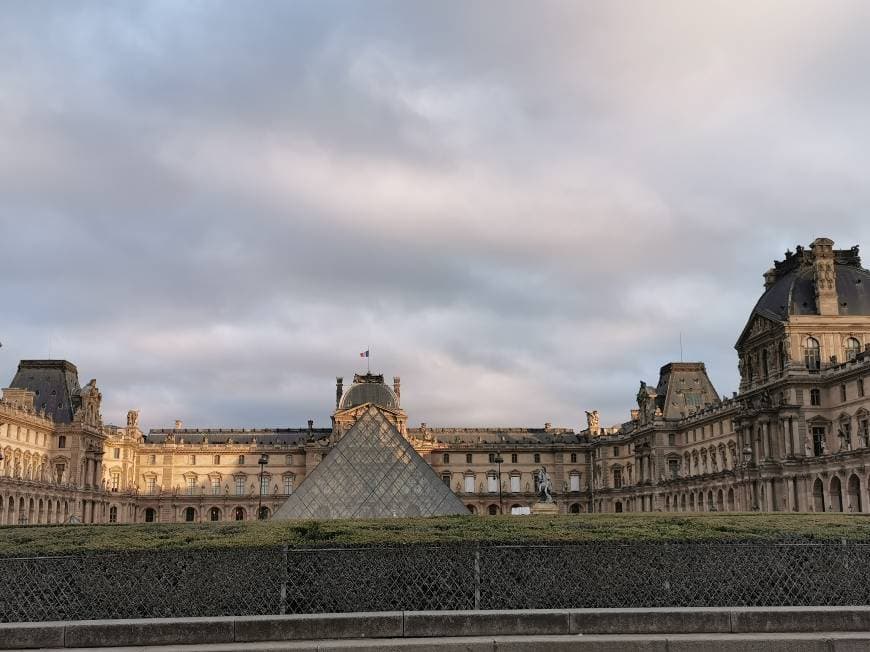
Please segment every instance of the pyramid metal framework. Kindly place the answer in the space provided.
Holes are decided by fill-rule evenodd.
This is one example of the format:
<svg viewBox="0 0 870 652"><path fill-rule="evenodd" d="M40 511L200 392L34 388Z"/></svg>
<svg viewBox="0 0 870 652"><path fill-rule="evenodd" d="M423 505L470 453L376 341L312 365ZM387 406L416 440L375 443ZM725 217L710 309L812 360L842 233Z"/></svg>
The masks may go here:
<svg viewBox="0 0 870 652"><path fill-rule="evenodd" d="M275 513L272 519L305 519L401 517L469 514L467 508L401 434L376 407L370 405L344 436Z"/></svg>

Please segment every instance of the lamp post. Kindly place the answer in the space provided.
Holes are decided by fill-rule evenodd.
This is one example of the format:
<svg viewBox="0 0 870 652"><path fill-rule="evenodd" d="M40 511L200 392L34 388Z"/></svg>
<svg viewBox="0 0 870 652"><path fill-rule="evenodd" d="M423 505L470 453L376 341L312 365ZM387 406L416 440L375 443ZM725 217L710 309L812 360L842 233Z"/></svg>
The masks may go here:
<svg viewBox="0 0 870 652"><path fill-rule="evenodd" d="M501 480L501 472L500 467L504 460L501 455L498 451L493 461L497 463L498 469L498 479L499 505L500 514L504 514L503 505L502 491Z"/></svg>
<svg viewBox="0 0 870 652"><path fill-rule="evenodd" d="M757 511L757 500L755 494L755 486L751 478L749 471L753 454L751 446L747 444L742 451L742 454L744 462L744 468L747 475L747 481L749 485L747 493L747 497L751 502L750 507L752 511Z"/></svg>
<svg viewBox="0 0 870 652"><path fill-rule="evenodd" d="M260 466L259 483L259 495L257 517L258 521L263 519L262 508L263 484L264 466L269 462L269 456L263 452L260 457L258 462Z"/></svg>

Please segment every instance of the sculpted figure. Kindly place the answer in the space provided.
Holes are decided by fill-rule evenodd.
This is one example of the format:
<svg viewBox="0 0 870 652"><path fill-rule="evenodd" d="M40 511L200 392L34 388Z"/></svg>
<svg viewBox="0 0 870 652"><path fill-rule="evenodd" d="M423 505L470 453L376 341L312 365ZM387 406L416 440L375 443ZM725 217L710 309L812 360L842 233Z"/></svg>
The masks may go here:
<svg viewBox="0 0 870 652"><path fill-rule="evenodd" d="M127 428L138 428L139 422L139 410L129 410L127 414Z"/></svg>
<svg viewBox="0 0 870 652"><path fill-rule="evenodd" d="M551 479L544 466L542 466L537 472L539 498L540 502L547 503L554 502L551 491L552 491Z"/></svg>

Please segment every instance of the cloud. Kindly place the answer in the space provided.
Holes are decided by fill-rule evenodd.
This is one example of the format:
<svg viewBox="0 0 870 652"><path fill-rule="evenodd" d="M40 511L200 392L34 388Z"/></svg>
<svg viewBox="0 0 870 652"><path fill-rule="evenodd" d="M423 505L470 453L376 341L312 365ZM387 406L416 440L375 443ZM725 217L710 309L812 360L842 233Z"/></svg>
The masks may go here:
<svg viewBox="0 0 870 652"><path fill-rule="evenodd" d="M32 2L4 11L0 19L0 246L6 314L1 364L10 378L19 357L64 356L101 383L109 421L122 422L125 409L139 407L144 424L289 425L329 423L335 376L351 377L359 351L371 345L376 369L403 377L403 401L412 421L440 425L580 424L584 409L599 409L608 424L626 419L640 377L654 383L659 366L684 354L706 362L720 393L731 393L737 382L733 345L761 289L761 273L787 248L825 234L845 247L859 242L870 195L864 177L868 165L866 4L808 2L637 4L324 2L283 4Z"/></svg>

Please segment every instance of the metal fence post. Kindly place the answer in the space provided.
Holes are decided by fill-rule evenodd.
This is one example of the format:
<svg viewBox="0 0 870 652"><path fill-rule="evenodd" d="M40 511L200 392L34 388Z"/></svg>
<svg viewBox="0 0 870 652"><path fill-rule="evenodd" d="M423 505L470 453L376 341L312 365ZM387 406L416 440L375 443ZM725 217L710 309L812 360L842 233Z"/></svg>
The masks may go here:
<svg viewBox="0 0 870 652"><path fill-rule="evenodd" d="M480 568L480 550L479 546L476 546L474 556L474 610L480 610L480 589L481 585Z"/></svg>
<svg viewBox="0 0 870 652"><path fill-rule="evenodd" d="M289 562L288 545L284 544L282 547L282 563L281 580L280 595L279 614L283 615L286 614L287 602L287 587L289 571L288 566Z"/></svg>

